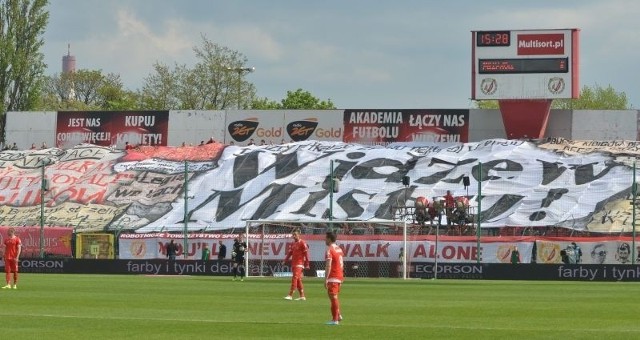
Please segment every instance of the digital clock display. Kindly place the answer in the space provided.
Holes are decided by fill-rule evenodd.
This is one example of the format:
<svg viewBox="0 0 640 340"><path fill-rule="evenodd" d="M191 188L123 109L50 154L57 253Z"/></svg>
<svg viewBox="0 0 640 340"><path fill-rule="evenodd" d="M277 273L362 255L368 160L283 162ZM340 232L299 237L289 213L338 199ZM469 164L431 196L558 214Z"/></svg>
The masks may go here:
<svg viewBox="0 0 640 340"><path fill-rule="evenodd" d="M480 47L503 46L510 46L511 40L510 42L511 32L509 31L482 31L476 33L476 46Z"/></svg>
<svg viewBox="0 0 640 340"><path fill-rule="evenodd" d="M569 73L568 58L519 58L515 59L478 59L478 74L515 74L538 73Z"/></svg>

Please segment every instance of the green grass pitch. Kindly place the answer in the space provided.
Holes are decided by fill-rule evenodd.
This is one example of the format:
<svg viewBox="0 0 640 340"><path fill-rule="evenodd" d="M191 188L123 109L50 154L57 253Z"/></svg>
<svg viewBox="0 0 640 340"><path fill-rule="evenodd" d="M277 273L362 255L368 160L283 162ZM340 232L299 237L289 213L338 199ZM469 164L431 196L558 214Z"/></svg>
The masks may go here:
<svg viewBox="0 0 640 340"><path fill-rule="evenodd" d="M321 279L305 278L308 301L283 301L289 286L288 279L250 278L242 282L233 282L227 277L167 277L86 275L22 274L19 290L0 290L1 335L3 339L246 339L261 338L284 339L304 338L317 339L532 339L629 339L640 338L640 285L631 283L607 283L431 280L348 279L343 286L341 295L342 313L345 319L341 326L327 326L323 323L329 319L329 304Z"/></svg>

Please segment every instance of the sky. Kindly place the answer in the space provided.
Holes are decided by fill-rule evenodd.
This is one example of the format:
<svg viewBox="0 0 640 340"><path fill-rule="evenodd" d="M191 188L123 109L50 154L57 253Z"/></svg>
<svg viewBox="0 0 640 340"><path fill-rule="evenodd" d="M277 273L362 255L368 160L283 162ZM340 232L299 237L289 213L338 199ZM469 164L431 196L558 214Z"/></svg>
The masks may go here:
<svg viewBox="0 0 640 340"><path fill-rule="evenodd" d="M580 28L580 85L607 85L626 93L633 108L640 108L640 0L508 1L462 1L400 0L396 1L334 0L319 1L251 0L240 1L222 0L51 0L49 24L44 35L44 51L48 74L60 73L62 56L67 53L67 44L71 44L71 54L76 56L77 69L98 69L119 74L128 89L139 89L155 62L192 65L196 61L192 48L201 44L201 34L214 42L243 53L248 59L247 65L257 69L246 78L255 84L258 95L280 101L289 90L304 89L322 99L330 98L338 108L364 109L449 108L471 108L471 30L498 30Z"/></svg>

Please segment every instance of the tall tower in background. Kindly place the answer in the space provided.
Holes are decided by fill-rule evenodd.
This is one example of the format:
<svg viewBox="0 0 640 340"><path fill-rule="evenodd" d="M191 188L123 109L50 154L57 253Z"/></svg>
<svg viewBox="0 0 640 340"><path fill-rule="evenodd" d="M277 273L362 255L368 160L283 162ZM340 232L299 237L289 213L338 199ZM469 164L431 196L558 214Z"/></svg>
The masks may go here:
<svg viewBox="0 0 640 340"><path fill-rule="evenodd" d="M63 56L62 59L62 72L65 73L71 72L75 72L76 68L76 60L75 56L71 55L70 52L70 44L68 44L68 51L67 55Z"/></svg>
<svg viewBox="0 0 640 340"><path fill-rule="evenodd" d="M67 55L62 57L62 75L75 73L76 69L76 57L70 54L70 44L68 44L68 50ZM76 94L74 88L73 76L66 79L70 79L70 83L68 83L67 98L68 100L72 101L76 99Z"/></svg>

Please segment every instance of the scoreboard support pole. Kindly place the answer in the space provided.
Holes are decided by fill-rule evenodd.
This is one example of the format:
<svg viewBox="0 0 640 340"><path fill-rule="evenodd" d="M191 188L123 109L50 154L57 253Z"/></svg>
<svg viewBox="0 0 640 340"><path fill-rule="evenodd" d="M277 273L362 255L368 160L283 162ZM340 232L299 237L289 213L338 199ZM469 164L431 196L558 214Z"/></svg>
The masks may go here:
<svg viewBox="0 0 640 340"><path fill-rule="evenodd" d="M498 100L500 110L503 120L507 139L519 139L534 138L532 139L544 138L549 117L552 99L510 99L508 100Z"/></svg>

